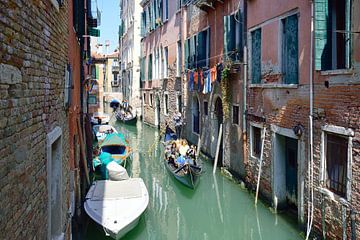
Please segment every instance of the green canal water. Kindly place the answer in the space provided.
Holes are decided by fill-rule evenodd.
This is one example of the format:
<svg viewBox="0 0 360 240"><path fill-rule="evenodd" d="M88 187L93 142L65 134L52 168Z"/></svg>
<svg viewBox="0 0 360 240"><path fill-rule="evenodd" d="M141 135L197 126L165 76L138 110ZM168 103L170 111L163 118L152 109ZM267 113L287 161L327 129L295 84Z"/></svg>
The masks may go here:
<svg viewBox="0 0 360 240"><path fill-rule="evenodd" d="M213 175L210 161L202 159L202 163L204 171L196 190L189 189L178 182L168 173L163 162L163 148L159 140L159 132L153 128L140 123L136 127L112 124L128 138L134 152L132 163L128 170L133 177L142 177L149 191L149 204L147 209L140 219L139 224L123 238L128 240L149 239L159 240L166 239L207 240L216 239L238 239L261 240L274 239L278 240L285 239L290 240L303 239L297 227L284 217L278 214L273 214L268 207L260 202L255 209L254 204L254 196L245 191L237 184L224 177L219 170ZM104 232L96 223L89 219L84 240L103 240L112 238L105 237Z"/></svg>

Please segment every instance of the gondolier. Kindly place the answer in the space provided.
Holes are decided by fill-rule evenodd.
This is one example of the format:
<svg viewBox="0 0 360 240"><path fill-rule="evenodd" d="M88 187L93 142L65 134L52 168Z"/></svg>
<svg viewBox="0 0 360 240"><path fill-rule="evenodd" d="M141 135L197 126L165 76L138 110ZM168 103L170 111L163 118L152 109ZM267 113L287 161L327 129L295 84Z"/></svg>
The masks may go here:
<svg viewBox="0 0 360 240"><path fill-rule="evenodd" d="M179 112L175 114L173 118L173 123L174 121L175 128L177 139L180 139L181 135L181 131L183 123L182 118L182 116L180 112Z"/></svg>

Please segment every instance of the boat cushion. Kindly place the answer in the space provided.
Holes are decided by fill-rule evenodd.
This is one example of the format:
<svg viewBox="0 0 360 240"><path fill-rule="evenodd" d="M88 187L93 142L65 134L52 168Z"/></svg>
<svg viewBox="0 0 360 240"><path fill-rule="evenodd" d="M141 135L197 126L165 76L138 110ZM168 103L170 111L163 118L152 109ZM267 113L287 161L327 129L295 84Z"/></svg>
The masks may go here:
<svg viewBox="0 0 360 240"><path fill-rule="evenodd" d="M125 180L129 179L128 173L127 173L126 169L117 163L113 161L114 162L110 162L106 167L106 168L108 172L109 179L113 181L118 181Z"/></svg>

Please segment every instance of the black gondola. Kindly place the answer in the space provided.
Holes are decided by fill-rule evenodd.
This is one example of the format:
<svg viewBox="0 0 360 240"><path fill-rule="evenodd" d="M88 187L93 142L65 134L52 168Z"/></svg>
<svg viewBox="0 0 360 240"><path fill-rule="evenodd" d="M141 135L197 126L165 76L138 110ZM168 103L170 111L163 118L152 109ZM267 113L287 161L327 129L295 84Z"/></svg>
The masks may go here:
<svg viewBox="0 0 360 240"><path fill-rule="evenodd" d="M176 166L175 162L169 159L165 153L165 156L164 163L168 171L179 181L186 186L192 189L195 189L199 182L200 177L202 170L201 166L194 164L198 161L192 161L194 160L188 161L182 165ZM166 131L164 139L165 141L165 146L171 144L171 140L176 140L176 134L175 136L173 132Z"/></svg>
<svg viewBox="0 0 360 240"><path fill-rule="evenodd" d="M137 119L137 115L131 113L130 116L126 116L126 115L121 113L120 111L116 111L115 114L116 119L121 122L127 124L132 125L136 125Z"/></svg>

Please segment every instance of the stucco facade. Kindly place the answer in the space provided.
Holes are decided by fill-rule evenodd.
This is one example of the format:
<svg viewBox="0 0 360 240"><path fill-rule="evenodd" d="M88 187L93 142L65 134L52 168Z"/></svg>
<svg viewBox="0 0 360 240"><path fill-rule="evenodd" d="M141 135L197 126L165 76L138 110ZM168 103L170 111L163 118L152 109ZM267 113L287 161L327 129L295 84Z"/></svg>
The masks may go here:
<svg viewBox="0 0 360 240"><path fill-rule="evenodd" d="M140 53L141 33L140 35L141 16L142 8L140 4L140 0L135 0L131 1L125 0L120 0L120 20L121 22L119 34L119 38L120 54L119 58L121 63L120 66L120 73L121 79L120 83L123 99L128 101L129 103L139 116L141 115L141 107L140 84Z"/></svg>

